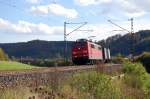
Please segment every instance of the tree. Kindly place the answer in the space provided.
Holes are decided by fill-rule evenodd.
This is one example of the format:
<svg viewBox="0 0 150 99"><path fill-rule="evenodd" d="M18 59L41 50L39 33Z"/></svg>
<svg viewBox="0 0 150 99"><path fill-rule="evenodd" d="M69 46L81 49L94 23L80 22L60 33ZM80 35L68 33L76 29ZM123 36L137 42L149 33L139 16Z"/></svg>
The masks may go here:
<svg viewBox="0 0 150 99"><path fill-rule="evenodd" d="M0 59L1 61L5 61L9 60L7 53L6 55L2 48L0 48Z"/></svg>

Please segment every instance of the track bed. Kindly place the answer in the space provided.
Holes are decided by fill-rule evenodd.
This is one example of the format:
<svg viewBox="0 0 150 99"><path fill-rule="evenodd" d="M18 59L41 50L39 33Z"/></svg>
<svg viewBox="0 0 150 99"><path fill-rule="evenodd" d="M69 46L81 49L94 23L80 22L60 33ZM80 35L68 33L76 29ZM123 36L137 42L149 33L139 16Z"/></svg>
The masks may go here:
<svg viewBox="0 0 150 99"><path fill-rule="evenodd" d="M120 72L121 70L121 65L117 64L104 64L102 65L90 65L74 66L60 67L40 68L36 68L28 70L14 71L15 70L11 71L0 71L0 88L14 87L17 86L29 86L44 85L48 83L50 83L54 81L54 79L58 78L62 80L63 79L66 77L78 72L94 71L96 70L100 72L103 72L111 74L113 72Z"/></svg>

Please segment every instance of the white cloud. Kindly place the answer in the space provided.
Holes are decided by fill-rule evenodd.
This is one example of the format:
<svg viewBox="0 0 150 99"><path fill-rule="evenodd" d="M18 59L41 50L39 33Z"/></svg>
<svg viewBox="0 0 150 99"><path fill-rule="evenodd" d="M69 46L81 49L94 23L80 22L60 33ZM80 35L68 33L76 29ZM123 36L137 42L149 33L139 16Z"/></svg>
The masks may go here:
<svg viewBox="0 0 150 99"><path fill-rule="evenodd" d="M1 18L0 19L0 31L5 31L5 33L9 33L10 35L10 33L14 34L17 33L17 34L36 35L63 35L63 31L64 27L62 26L49 26L46 24L41 23L37 24L32 23L24 21L18 21L17 23L13 23L7 20L5 20ZM85 37L85 38L92 35L99 35L97 36L101 38L105 37L105 31L109 31L107 30L109 26L108 26L105 24L94 24L92 25L88 25L86 28L86 26L81 29L82 30L86 29L90 30L88 29L93 29L94 31L95 32L86 33L79 31L77 31L68 36L68 39L73 40L75 40L79 38ZM74 29L74 28L67 27L67 33L68 33ZM111 29L110 27L109 29ZM73 37L75 38L72 38Z"/></svg>
<svg viewBox="0 0 150 99"><path fill-rule="evenodd" d="M142 16L146 14L146 12L142 11L140 12L128 13L129 12L125 13L127 15L125 16L132 17L138 17Z"/></svg>
<svg viewBox="0 0 150 99"><path fill-rule="evenodd" d="M112 0L74 0L75 2L76 3L82 6L95 5L97 5L103 3L107 3L111 1Z"/></svg>
<svg viewBox="0 0 150 99"><path fill-rule="evenodd" d="M49 9L48 8L44 6L40 6L36 7L32 6L34 7L31 7L30 11L34 14L48 14L49 13Z"/></svg>
<svg viewBox="0 0 150 99"><path fill-rule="evenodd" d="M46 24L42 23L36 24L24 21L18 21L17 23L13 23L7 20L0 18L0 29L1 33L5 33L12 34L16 35L16 33L18 34L33 35L41 37L40 35L44 36L44 35L48 36L47 35L53 36L56 35L63 38L63 26L50 26ZM108 23L104 23L102 24L90 24L81 28L81 30L93 30L93 32L90 32L76 31L67 37L68 40L75 40L81 38L87 38L89 36L96 36L96 38L94 39L99 40L104 39L108 37L119 33L123 34L127 33L126 31L120 32L121 31L117 32L111 30L120 30L120 28L118 28L115 26ZM134 26L135 33L136 32L140 30L143 30L150 29L150 25L148 21L146 20L136 20ZM127 29L130 30L130 22L128 21L126 22L120 22L116 24L118 24ZM73 27L69 28L68 26L67 29L67 33L68 33L74 29Z"/></svg>
<svg viewBox="0 0 150 99"><path fill-rule="evenodd" d="M110 13L112 15L117 12L117 14L126 15L124 16L131 17L137 17L142 16L148 13L149 13L150 9L150 1L148 0L74 0L76 4L81 5L79 6L83 6L96 5L100 7L100 10L99 11L103 13L101 14L106 14Z"/></svg>
<svg viewBox="0 0 150 99"><path fill-rule="evenodd" d="M25 0L30 3L35 4L40 2L40 0Z"/></svg>
<svg viewBox="0 0 150 99"><path fill-rule="evenodd" d="M18 21L18 23L13 23L8 21L1 18L0 19L0 29L1 31L5 31L10 33L14 33L27 34L41 34L39 35L46 34L55 34L53 35L58 34L62 34L63 32L63 26L49 26L45 24L42 23L36 24L24 21Z"/></svg>
<svg viewBox="0 0 150 99"><path fill-rule="evenodd" d="M68 18L76 18L78 14L76 10L75 9L71 9L63 7L62 5L56 4L48 4L50 5L40 6L34 7L36 6L31 7L30 11L35 14L47 14L51 13L55 15L62 16L64 16Z"/></svg>
<svg viewBox="0 0 150 99"><path fill-rule="evenodd" d="M133 3L132 0L131 1L123 0L117 0L119 1L116 0L116 5L115 3L113 7L117 7L116 8L118 7L119 10L123 12L121 13L125 13L126 16L132 17L136 17L141 16L145 14L146 14L146 9L142 9L141 6L137 5L134 1Z"/></svg>

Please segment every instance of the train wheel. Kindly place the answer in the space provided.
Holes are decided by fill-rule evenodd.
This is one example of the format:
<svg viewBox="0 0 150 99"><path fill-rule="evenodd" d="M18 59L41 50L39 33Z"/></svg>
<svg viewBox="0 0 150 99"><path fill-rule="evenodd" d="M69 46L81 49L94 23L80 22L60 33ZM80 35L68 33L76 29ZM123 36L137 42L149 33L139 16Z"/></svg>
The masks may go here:
<svg viewBox="0 0 150 99"><path fill-rule="evenodd" d="M91 61L90 59L90 65L93 65L94 64L92 59Z"/></svg>

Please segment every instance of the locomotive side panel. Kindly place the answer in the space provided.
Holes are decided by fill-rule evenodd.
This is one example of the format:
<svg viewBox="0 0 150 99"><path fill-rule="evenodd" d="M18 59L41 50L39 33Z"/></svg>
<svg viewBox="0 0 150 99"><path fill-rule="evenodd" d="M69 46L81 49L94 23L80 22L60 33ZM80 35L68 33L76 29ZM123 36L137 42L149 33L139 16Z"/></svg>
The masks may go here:
<svg viewBox="0 0 150 99"><path fill-rule="evenodd" d="M102 52L103 54L103 60L104 62L108 62L111 58L110 53L110 49L108 48L103 48Z"/></svg>
<svg viewBox="0 0 150 99"><path fill-rule="evenodd" d="M102 60L102 51L101 46L98 45L90 42L88 42L88 47L89 55L89 59L94 60Z"/></svg>
<svg viewBox="0 0 150 99"><path fill-rule="evenodd" d="M110 49L108 47L107 52L108 56L107 54L108 57L108 60L112 59L111 58L110 53Z"/></svg>

